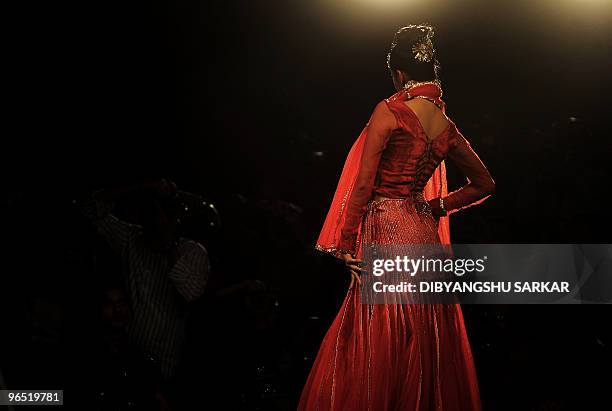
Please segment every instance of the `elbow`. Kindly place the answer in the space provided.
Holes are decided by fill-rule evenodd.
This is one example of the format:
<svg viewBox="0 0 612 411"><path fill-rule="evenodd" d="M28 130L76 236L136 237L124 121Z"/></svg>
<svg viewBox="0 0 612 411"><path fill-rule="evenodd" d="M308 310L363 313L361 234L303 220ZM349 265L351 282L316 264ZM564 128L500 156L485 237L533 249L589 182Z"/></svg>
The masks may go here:
<svg viewBox="0 0 612 411"><path fill-rule="evenodd" d="M482 188L483 191L486 196L490 196L494 194L496 189L496 185L493 179L491 179L485 183Z"/></svg>

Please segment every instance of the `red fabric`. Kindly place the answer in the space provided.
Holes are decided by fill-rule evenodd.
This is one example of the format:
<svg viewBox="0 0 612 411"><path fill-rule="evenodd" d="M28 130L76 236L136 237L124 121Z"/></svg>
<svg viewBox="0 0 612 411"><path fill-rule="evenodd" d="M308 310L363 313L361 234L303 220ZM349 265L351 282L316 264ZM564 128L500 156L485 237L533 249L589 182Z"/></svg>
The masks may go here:
<svg viewBox="0 0 612 411"><path fill-rule="evenodd" d="M368 132L369 122L362 131L350 150L346 160L331 204L319 236L316 243L316 248L321 251L328 252L337 257L345 251L338 248L340 240L340 235L346 216L346 204L351 194L360 164L365 140Z"/></svg>
<svg viewBox="0 0 612 411"><path fill-rule="evenodd" d="M317 243L317 248L325 251L356 254L356 242L362 217L369 201L375 193L390 198L405 198L423 193L427 200L443 196L445 208L449 213L481 202L492 192L494 185L491 176L454 123L449 118L447 128L440 134L431 138L427 136L416 114L404 102L416 97L424 97L438 105L441 109L445 108L440 88L432 83L397 92L377 105L367 125L349 153L330 209ZM447 196L447 189L444 160L447 156L469 179L468 184ZM437 227L442 244L450 244L450 232L448 218L441 218Z"/></svg>
<svg viewBox="0 0 612 411"><path fill-rule="evenodd" d="M495 183L488 171L469 143L462 134L456 131L456 143L453 149L449 151L447 156L453 163L468 179L468 184L446 196L443 199L446 210L451 213L479 204L490 196L493 192L495 188Z"/></svg>
<svg viewBox="0 0 612 411"><path fill-rule="evenodd" d="M415 300L411 295L388 295L388 300L394 303L366 304L369 290L354 286L348 290L341 308L324 339L301 396L298 411L368 411L479 411L481 407L476 373L460 305L435 303L427 304L402 302ZM430 244L439 242L436 219L422 206L425 202L422 197L414 199L391 199L369 202L363 220L358 241L366 245L377 244L386 246L377 257L391 258L402 253L403 244Z"/></svg>
<svg viewBox="0 0 612 411"><path fill-rule="evenodd" d="M423 96L431 99L443 109L445 104L441 99L441 91L438 86L431 84L400 91L377 105L370 119L349 152L329 210L316 244L317 249L337 255L346 252L355 253L355 241L359 227L359 220L374 189L374 182L385 184L385 180L376 177L377 167L392 133L399 138L392 142L401 142L401 120L394 117L409 109L406 105L404 109L396 105L416 96ZM433 172L423 190L426 200L447 194L446 172L443 160ZM439 218L438 233L443 244L450 244L450 233L448 217ZM404 138L412 133L413 126L403 127ZM395 112L391 116L391 109L395 105ZM403 185L402 181L397 181L398 185Z"/></svg>
<svg viewBox="0 0 612 411"><path fill-rule="evenodd" d="M481 407L476 373L460 305L410 304L361 305L359 290L354 287L349 290L337 316L325 337L301 396L298 411L480 411Z"/></svg>
<svg viewBox="0 0 612 411"><path fill-rule="evenodd" d="M337 254L346 251L361 258L360 244L415 244L450 243L448 219L436 220L431 213L442 195L447 210L452 211L478 203L492 192L494 183L485 167L451 120L442 133L430 139L425 133L417 116L404 102L416 96L425 97L444 109L440 89L434 85L426 85L399 92L377 105L368 124L353 146L345 164L332 204L317 243L317 248ZM341 308L324 339L301 396L298 411L369 410L383 411L408 410L477 411L481 409L477 379L460 305L456 304L362 304L359 286L349 289ZM468 178L468 184L451 194L446 194L445 158L450 158ZM372 201L373 194L384 196L386 200Z"/></svg>

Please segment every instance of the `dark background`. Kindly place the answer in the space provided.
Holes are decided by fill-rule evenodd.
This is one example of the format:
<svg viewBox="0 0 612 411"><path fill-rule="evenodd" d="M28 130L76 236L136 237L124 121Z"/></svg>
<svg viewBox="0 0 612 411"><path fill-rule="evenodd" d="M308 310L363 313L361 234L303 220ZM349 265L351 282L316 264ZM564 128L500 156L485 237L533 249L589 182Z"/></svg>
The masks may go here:
<svg viewBox="0 0 612 411"><path fill-rule="evenodd" d="M115 2L9 5L5 12L5 130L2 149L4 262L2 284L5 325L3 357L5 378L21 384L63 386L62 366L74 361L64 348L75 342L74 330L88 322L87 307L100 279L89 263L100 247L70 202L92 189L160 177L173 179L181 188L201 195L217 204L224 229L201 236L213 259L214 288L256 278L267 283L274 301L280 302L272 333L254 343L240 302L229 307L203 303L192 333L191 353L215 339L216 359L236 357L226 365L242 382L225 385L224 395L248 398L244 404L269 403L260 395L256 364L241 362L234 352L249 352L254 363L266 359L274 344L288 346L287 352L309 352L302 363L288 366L291 383L279 390L280 404L294 404L323 331L337 312L348 278L334 261L311 251L333 193L346 154L378 101L394 93L385 60L394 31L404 24L428 22L436 26L436 44L448 113L488 166L498 185L494 198L452 217L452 241L470 243L609 243L607 180L610 170L612 6L604 1L443 1L369 2L355 0L343 6L341 1ZM610 313L607 306L465 307L486 409L575 409L576 404L611 402L602 388L609 382L610 339L605 336ZM61 329L49 356L31 342L32 299L41 299L57 307ZM206 358L193 354L192 367L184 373L187 387L201 387L219 365L209 366ZM453 188L464 182L451 165L448 177ZM311 337L295 345L305 328ZM45 362L24 360L39 355ZM232 333L222 328L235 323Z"/></svg>

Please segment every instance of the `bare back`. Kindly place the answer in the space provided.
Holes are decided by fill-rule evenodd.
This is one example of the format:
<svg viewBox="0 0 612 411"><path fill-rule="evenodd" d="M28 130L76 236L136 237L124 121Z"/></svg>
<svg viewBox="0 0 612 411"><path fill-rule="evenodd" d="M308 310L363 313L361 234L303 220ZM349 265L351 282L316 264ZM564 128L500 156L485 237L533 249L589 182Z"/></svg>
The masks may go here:
<svg viewBox="0 0 612 411"><path fill-rule="evenodd" d="M449 121L445 114L433 103L427 100L420 98L414 98L403 103L412 110L418 118L425 133L430 140L434 139L447 129Z"/></svg>

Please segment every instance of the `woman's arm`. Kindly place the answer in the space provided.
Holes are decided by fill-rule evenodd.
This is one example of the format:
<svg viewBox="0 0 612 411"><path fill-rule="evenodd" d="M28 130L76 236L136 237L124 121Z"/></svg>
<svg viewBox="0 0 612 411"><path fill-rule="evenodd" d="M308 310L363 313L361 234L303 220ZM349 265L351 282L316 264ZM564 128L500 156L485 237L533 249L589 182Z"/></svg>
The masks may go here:
<svg viewBox="0 0 612 411"><path fill-rule="evenodd" d="M469 183L442 199L445 210L449 213L455 212L460 210L480 203L494 193L495 189L495 182L487 169L464 136L460 132L456 131L455 143L448 153L448 157L467 178ZM439 198L430 201L432 208L432 214L435 216L440 216L444 214L441 207Z"/></svg>
<svg viewBox="0 0 612 411"><path fill-rule="evenodd" d="M389 109L385 101L381 101L375 108L369 122L358 174L351 195L347 202L346 217L341 233L340 243L338 247L340 252L355 255L357 231L368 202L371 196L381 156L386 146L392 131L398 127L396 118Z"/></svg>

